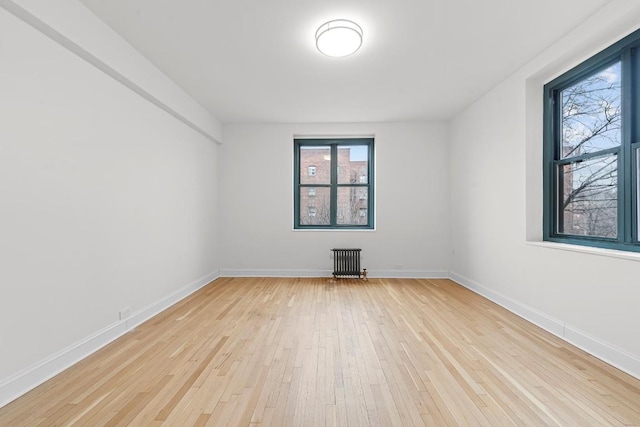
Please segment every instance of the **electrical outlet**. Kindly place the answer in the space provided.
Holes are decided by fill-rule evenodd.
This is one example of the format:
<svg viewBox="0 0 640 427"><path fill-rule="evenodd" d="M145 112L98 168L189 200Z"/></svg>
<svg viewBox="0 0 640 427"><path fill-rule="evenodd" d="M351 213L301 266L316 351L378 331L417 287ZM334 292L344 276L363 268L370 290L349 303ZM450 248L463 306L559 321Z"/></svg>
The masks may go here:
<svg viewBox="0 0 640 427"><path fill-rule="evenodd" d="M130 317L130 309L129 307L125 307L119 311L119 320L124 320Z"/></svg>

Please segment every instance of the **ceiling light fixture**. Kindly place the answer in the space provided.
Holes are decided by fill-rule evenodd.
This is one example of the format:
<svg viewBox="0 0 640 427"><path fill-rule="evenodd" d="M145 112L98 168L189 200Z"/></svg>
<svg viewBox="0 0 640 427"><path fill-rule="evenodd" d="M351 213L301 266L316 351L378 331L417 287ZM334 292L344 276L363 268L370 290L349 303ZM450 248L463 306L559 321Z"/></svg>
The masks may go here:
<svg viewBox="0 0 640 427"><path fill-rule="evenodd" d="M315 36L317 49L325 55L333 57L343 57L348 56L354 53L361 47L363 38L363 32L361 27L353 21L342 19L335 19L327 22L319 27Z"/></svg>

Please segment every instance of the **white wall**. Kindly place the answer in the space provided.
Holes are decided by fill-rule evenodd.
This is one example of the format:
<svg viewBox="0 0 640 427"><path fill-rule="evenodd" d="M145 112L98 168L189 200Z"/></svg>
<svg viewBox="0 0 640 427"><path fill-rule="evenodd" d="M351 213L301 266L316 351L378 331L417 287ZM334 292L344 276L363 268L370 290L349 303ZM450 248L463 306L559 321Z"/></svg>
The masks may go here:
<svg viewBox="0 0 640 427"><path fill-rule="evenodd" d="M450 169L452 245L451 270L452 277L636 376L640 376L640 341L638 333L640 322L640 254L623 255L603 250L574 251L560 245L540 242L542 231L542 90L543 84L635 29L640 21L640 6L634 1L615 1L468 108L450 123L451 153Z"/></svg>
<svg viewBox="0 0 640 427"><path fill-rule="evenodd" d="M389 123L385 124L344 124L308 125L301 124L253 125L234 124L222 126L225 144L221 147L220 212L222 275L329 275L332 269L329 249L335 247L362 247L363 266L372 276L403 277L446 276L448 269L449 239L446 126L441 123ZM293 231L293 136L351 136L375 135L375 176L376 231Z"/></svg>
<svg viewBox="0 0 640 427"><path fill-rule="evenodd" d="M186 125L1 7L0 10L0 406L39 382L127 330L131 326L216 277L219 264L217 249L217 145L209 138ZM179 110L184 105L185 116L198 107L174 97L172 105ZM119 310L128 306L133 316L126 322L119 321ZM203 121L203 127L216 128L212 118L210 127Z"/></svg>
<svg viewBox="0 0 640 427"><path fill-rule="evenodd" d="M121 37L77 0L0 0L0 5L73 51L79 51L89 61L152 100L204 135L219 142L221 137L221 124L205 109L139 53Z"/></svg>

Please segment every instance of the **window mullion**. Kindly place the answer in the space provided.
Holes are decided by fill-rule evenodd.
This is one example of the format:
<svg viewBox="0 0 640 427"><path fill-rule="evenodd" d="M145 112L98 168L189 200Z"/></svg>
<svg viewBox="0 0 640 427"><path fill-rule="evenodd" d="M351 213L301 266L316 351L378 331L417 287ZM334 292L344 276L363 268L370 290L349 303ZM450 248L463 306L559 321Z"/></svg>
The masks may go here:
<svg viewBox="0 0 640 427"><path fill-rule="evenodd" d="M639 126L640 114L640 80L638 74L640 71L640 55L638 55L638 46L629 50L628 84L629 88L626 92L629 105L628 110L627 121L629 124L628 136L630 151L630 158L628 163L630 166L630 194L631 192L629 227L631 235L630 242L637 244L640 240L640 163L640 130Z"/></svg>
<svg viewBox="0 0 640 427"><path fill-rule="evenodd" d="M633 161L631 147L633 128L632 86L633 72L633 67L631 53L631 48L622 53L622 79L621 104L622 108L621 117L622 122L621 133L622 138L618 163L619 169L619 187L618 201L620 208L618 211L619 220L620 240L625 243L631 243L633 240L633 206L633 196L631 189L634 187L632 183L633 177Z"/></svg>
<svg viewBox="0 0 640 427"><path fill-rule="evenodd" d="M561 204L560 195L560 189L563 184L563 175L559 173L559 168L556 162L562 158L561 148L562 144L561 138L562 132L562 105L560 101L560 91L554 90L552 95L553 115L553 158L551 175L553 182L553 188L552 219L551 219L553 228L550 235L562 234L565 230L561 226L564 222L564 211L560 208Z"/></svg>
<svg viewBox="0 0 640 427"><path fill-rule="evenodd" d="M338 153L337 144L331 144L331 162L330 166L331 170L330 177L330 182L331 186L330 193L330 223L334 228L337 224L337 215L338 193L337 189L338 173L337 169L338 167Z"/></svg>
<svg viewBox="0 0 640 427"><path fill-rule="evenodd" d="M640 240L640 206L638 206L640 202L640 143L631 144L631 163L632 167L631 194L632 201L631 206L631 243L638 243Z"/></svg>
<svg viewBox="0 0 640 427"><path fill-rule="evenodd" d="M553 161L556 166L568 165L566 164L576 163L610 154L619 154L620 147L615 147L604 150L596 151L590 153L584 154L578 156L568 157Z"/></svg>
<svg viewBox="0 0 640 427"><path fill-rule="evenodd" d="M374 201L373 203L374 196L373 192L374 186L375 177L374 170L374 150L372 144L368 151L368 168L367 191L367 211L368 215L367 220L367 225L372 227L374 223Z"/></svg>
<svg viewBox="0 0 640 427"><path fill-rule="evenodd" d="M554 129L556 128L556 113L555 100L557 91L552 89L545 88L545 93L543 119L545 125L543 131L543 189L544 187L543 195L544 199L543 204L543 239L547 240L555 235L556 226L556 222L554 209L556 204L556 181L554 167L556 144L554 140L556 133Z"/></svg>
<svg viewBox="0 0 640 427"><path fill-rule="evenodd" d="M300 226L300 163L301 149L300 144L294 141L294 165L293 169L294 173L294 213L293 211L294 219L294 228Z"/></svg>

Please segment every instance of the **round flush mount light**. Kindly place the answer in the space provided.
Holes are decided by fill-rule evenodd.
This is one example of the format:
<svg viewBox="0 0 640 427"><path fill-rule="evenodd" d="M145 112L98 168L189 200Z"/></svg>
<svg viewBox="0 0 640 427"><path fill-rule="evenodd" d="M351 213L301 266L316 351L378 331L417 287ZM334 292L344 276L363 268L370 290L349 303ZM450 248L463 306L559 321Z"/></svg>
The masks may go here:
<svg viewBox="0 0 640 427"><path fill-rule="evenodd" d="M327 22L319 27L315 36L317 49L325 55L332 57L343 57L348 56L354 53L361 47L363 38L363 32L361 27L353 21L342 19L335 19Z"/></svg>

